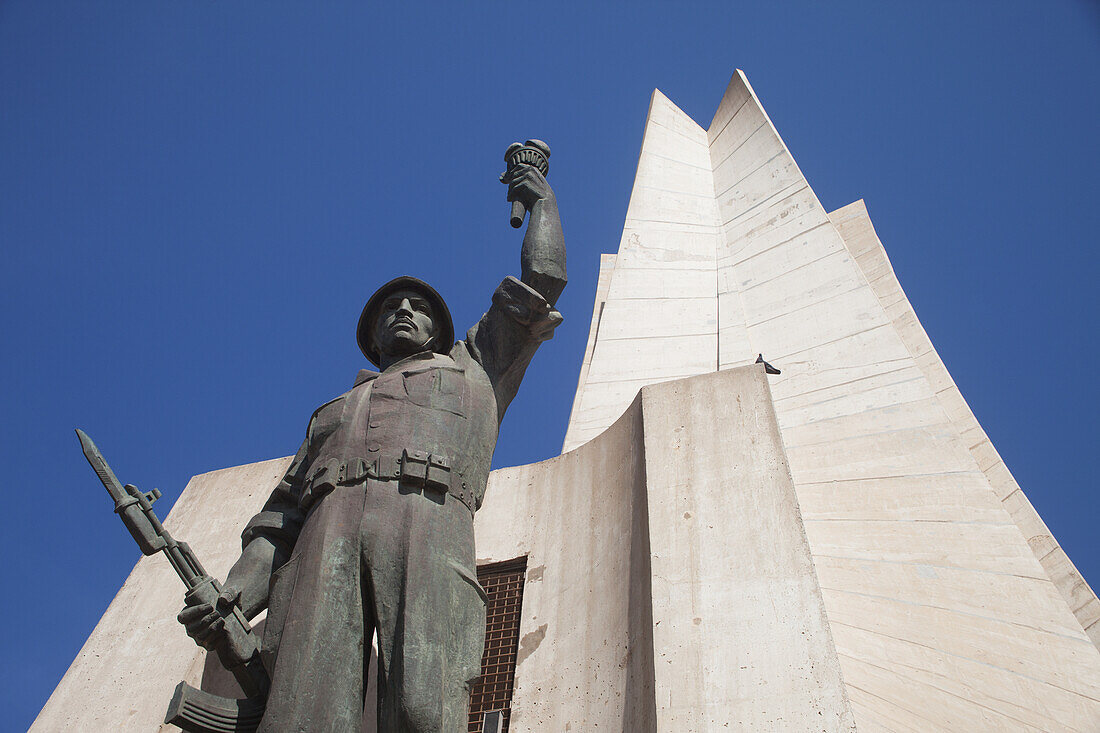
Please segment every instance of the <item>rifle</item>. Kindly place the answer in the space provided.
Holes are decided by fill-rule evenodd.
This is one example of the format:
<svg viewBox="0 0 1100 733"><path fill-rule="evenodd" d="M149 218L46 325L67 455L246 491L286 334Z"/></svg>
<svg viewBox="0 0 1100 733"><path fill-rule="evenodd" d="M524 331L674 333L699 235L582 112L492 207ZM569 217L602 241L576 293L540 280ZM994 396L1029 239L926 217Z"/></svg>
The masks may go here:
<svg viewBox="0 0 1100 733"><path fill-rule="evenodd" d="M231 672L248 697L241 700L222 697L198 690L182 681L176 687L164 721L193 733L246 733L257 728L263 713L270 682L259 655L259 643L240 607L234 603L231 613L224 618L225 638L215 649L222 665ZM186 587L185 602L189 605L208 603L215 609L222 589L219 582L207 573L186 543L175 540L163 526L151 506L162 495L156 488L146 493L129 484L122 486L88 434L76 429L85 456L115 503L115 510L146 557L162 551Z"/></svg>

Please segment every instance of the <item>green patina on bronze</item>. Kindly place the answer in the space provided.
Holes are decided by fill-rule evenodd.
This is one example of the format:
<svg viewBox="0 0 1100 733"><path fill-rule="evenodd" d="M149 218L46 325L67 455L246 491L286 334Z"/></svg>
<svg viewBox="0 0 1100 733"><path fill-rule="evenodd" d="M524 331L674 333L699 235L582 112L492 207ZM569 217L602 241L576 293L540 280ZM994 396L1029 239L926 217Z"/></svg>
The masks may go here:
<svg viewBox="0 0 1100 733"><path fill-rule="evenodd" d="M319 407L310 419L303 445L263 508L244 528L242 554L231 570L217 602L189 605L179 616L196 641L209 649L223 644L224 619L235 605L250 619L267 608L261 654L272 683L259 731L355 731L361 724L370 639L377 631L379 646L379 731L424 733L465 731L469 684L479 675L484 633L485 595L476 578L472 517L482 502L500 423L539 344L551 337L562 316L553 308L566 282L565 249L556 199L541 169L516 163L501 179L509 186L508 201L519 202L531 216L521 250L521 278L507 277L494 293L487 313L456 343L447 307L436 291L415 278L400 278L381 287L364 309L356 334L362 350L382 371L361 370L351 390Z"/></svg>

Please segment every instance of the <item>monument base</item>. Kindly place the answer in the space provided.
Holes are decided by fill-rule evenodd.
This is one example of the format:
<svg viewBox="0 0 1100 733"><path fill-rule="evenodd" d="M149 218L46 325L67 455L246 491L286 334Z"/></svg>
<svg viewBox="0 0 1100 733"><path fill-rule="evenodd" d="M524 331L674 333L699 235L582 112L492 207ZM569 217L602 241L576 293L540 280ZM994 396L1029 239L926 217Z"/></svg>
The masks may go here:
<svg viewBox="0 0 1100 733"><path fill-rule="evenodd" d="M622 417L603 434L575 451L543 462L494 471L476 525L479 565L526 557L510 713L509 731L584 730L710 730L735 721L747 729L855 729L783 449L762 364L645 387ZM147 731L160 729L173 689L180 679L226 696L235 694L223 676L203 672L206 654L189 640L174 619L182 603L180 583L161 556L141 559L30 730L81 730ZM191 543L213 574L223 577L239 552L239 530L263 503L290 459L278 459L195 476L165 522L170 531Z"/></svg>

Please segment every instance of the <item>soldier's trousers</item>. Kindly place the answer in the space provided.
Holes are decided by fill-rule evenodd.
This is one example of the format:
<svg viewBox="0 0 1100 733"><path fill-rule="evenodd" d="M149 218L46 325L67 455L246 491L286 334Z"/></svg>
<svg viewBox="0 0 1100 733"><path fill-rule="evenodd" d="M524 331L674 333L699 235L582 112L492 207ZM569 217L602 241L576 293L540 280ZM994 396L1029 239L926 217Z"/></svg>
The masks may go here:
<svg viewBox="0 0 1100 733"><path fill-rule="evenodd" d="M467 508L451 496L399 487L397 482L368 480L365 484L337 488L320 500L309 515L288 562L274 574L264 637L265 663L272 674L272 688L260 731L264 733L350 733L359 731L365 707L378 707L379 733L458 733L466 730L469 686L479 674L484 641L485 593L476 580L472 516ZM378 700L363 702L372 628L378 635Z"/></svg>

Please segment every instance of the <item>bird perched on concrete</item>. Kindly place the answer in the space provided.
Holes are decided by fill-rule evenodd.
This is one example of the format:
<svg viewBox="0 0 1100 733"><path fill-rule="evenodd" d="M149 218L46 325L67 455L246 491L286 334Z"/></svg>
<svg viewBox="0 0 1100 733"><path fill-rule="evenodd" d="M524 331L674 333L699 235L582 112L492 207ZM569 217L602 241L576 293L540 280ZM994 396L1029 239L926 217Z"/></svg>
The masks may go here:
<svg viewBox="0 0 1100 733"><path fill-rule="evenodd" d="M769 363L763 359L762 354L758 354L758 357L755 363L760 363L764 364L766 374L772 374L777 375L781 373L781 371L773 366Z"/></svg>

